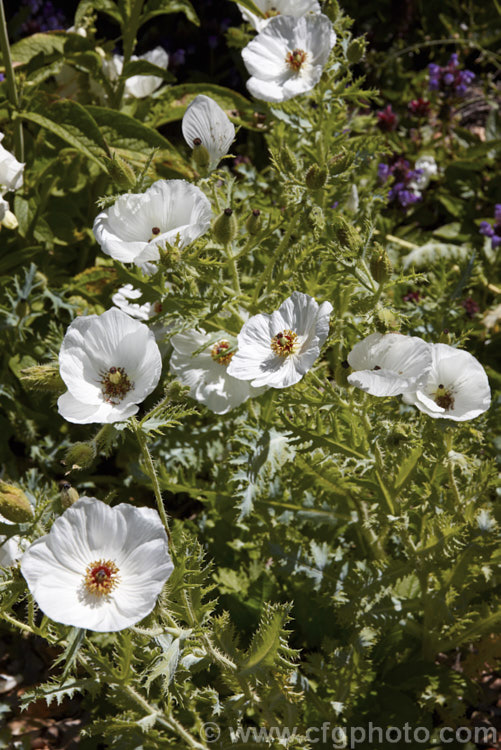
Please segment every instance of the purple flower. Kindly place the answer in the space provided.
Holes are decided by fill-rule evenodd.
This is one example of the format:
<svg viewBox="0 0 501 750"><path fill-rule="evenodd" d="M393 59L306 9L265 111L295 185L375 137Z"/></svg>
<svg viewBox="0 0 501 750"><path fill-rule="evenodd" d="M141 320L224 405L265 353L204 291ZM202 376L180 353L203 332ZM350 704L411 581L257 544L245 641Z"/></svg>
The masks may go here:
<svg viewBox="0 0 501 750"><path fill-rule="evenodd" d="M486 221L482 221L480 224L479 228L479 232L483 235L490 237L494 236L494 230L490 223Z"/></svg>
<svg viewBox="0 0 501 750"><path fill-rule="evenodd" d="M501 246L501 236L494 234L491 239L491 245L493 249L497 248L500 244Z"/></svg>
<svg viewBox="0 0 501 750"><path fill-rule="evenodd" d="M398 194L398 199L402 207L407 207L414 204L420 200L421 200L421 194L410 191L406 189L401 189Z"/></svg>
<svg viewBox="0 0 501 750"><path fill-rule="evenodd" d="M494 211L494 215L495 221L501 223L501 204L496 204L495 207Z"/></svg>
<svg viewBox="0 0 501 750"><path fill-rule="evenodd" d="M381 162L378 166L377 170L378 174L378 177L381 182L386 182L390 174L390 167L386 164Z"/></svg>

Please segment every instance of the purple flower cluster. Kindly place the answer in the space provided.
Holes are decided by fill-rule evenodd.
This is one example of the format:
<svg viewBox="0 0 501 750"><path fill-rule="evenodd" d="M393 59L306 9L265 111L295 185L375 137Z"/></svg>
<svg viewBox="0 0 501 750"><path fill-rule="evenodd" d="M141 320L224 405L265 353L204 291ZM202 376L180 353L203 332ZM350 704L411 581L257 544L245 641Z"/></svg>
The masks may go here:
<svg viewBox="0 0 501 750"><path fill-rule="evenodd" d="M429 90L441 91L446 94L461 97L466 94L469 86L475 78L475 74L468 70L459 70L458 54L453 53L445 67L432 63L428 64L429 76Z"/></svg>
<svg viewBox="0 0 501 750"><path fill-rule="evenodd" d="M378 178L383 184L390 179L394 180L388 195L390 202L394 201L404 208L414 204L422 199L422 194L417 188L416 183L416 179L424 173L419 169L411 169L409 162L405 159L400 157L390 165L383 163L378 164Z"/></svg>
<svg viewBox="0 0 501 750"><path fill-rule="evenodd" d="M58 29L64 29L69 25L63 11L55 7L54 3L50 0L23 0L23 4L29 8L30 12L30 18L23 24L22 29L23 34L30 34Z"/></svg>
<svg viewBox="0 0 501 750"><path fill-rule="evenodd" d="M501 204L496 204L494 212L494 223L492 224L486 221L480 222L479 232L484 235L491 238L491 245L493 249L497 248L501 243Z"/></svg>

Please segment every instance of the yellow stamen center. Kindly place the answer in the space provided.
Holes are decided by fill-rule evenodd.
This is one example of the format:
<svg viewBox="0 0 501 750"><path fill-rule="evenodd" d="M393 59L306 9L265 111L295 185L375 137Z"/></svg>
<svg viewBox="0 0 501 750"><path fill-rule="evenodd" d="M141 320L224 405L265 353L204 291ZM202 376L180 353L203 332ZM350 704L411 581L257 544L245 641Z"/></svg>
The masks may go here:
<svg viewBox="0 0 501 750"><path fill-rule="evenodd" d="M286 55L285 61L295 72L299 72L307 57L307 53L303 50L299 49L295 49Z"/></svg>
<svg viewBox="0 0 501 750"><path fill-rule="evenodd" d="M116 586L119 582L119 570L114 562L107 560L100 560L90 564L86 570L84 581L84 585L87 591L92 594L100 597L108 595Z"/></svg>
<svg viewBox="0 0 501 750"><path fill-rule="evenodd" d="M116 367L112 366L107 372L103 373L101 381L102 391L106 402L117 405L133 387L133 384L128 377L123 367Z"/></svg>
<svg viewBox="0 0 501 750"><path fill-rule="evenodd" d="M271 340L271 348L276 355L284 357L293 354L298 348L299 344L297 340L298 338L297 334L289 329L284 329L283 331L276 334Z"/></svg>
<svg viewBox="0 0 501 750"><path fill-rule="evenodd" d="M280 15L280 13L273 5L269 10L264 13L264 17L268 19L276 16Z"/></svg>
<svg viewBox="0 0 501 750"><path fill-rule="evenodd" d="M443 384L439 384L439 385L434 395L435 397L435 403L442 408L448 411L454 408L454 398L451 393L451 392L446 389Z"/></svg>
<svg viewBox="0 0 501 750"><path fill-rule="evenodd" d="M230 343L226 340L222 340L213 345L211 352L211 357L221 365L227 366L231 360L235 352L228 351L230 347Z"/></svg>

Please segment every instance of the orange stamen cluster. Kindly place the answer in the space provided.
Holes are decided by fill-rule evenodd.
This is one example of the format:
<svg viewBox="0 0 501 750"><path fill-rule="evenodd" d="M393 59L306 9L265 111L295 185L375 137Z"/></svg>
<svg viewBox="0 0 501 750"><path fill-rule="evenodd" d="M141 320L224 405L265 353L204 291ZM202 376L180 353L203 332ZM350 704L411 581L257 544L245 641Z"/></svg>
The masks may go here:
<svg viewBox="0 0 501 750"><path fill-rule="evenodd" d="M271 340L271 348L275 354L282 357L291 355L296 351L298 346L297 341L298 335L289 329L284 329L284 331L277 333Z"/></svg>
<svg viewBox="0 0 501 750"><path fill-rule="evenodd" d="M235 352L228 351L230 347L230 343L226 340L221 340L214 345L211 350L211 357L221 365L227 366L231 360Z"/></svg>
<svg viewBox="0 0 501 750"><path fill-rule="evenodd" d="M119 570L115 563L111 561L100 560L90 564L87 568L84 581L84 585L88 592L99 597L106 596L115 588L119 581Z"/></svg>
<svg viewBox="0 0 501 750"><path fill-rule="evenodd" d="M299 72L307 57L307 53L303 50L299 49L295 49L286 55L285 61L295 72Z"/></svg>
<svg viewBox="0 0 501 750"><path fill-rule="evenodd" d="M106 402L114 405L118 404L133 387L133 385L122 367L110 367L108 371L103 374L101 382L103 394Z"/></svg>

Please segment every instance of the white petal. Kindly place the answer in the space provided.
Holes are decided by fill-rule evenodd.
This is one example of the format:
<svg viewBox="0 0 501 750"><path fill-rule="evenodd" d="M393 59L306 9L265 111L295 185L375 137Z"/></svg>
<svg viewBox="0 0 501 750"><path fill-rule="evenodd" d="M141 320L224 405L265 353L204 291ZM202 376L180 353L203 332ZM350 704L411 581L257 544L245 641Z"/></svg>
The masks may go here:
<svg viewBox="0 0 501 750"><path fill-rule="evenodd" d="M277 13L283 15L298 17L304 15L309 12L320 13L320 7L317 0L255 0L255 5L265 14L272 14L266 18L260 17L249 11L242 6L238 5L244 19L250 23L257 31L261 31Z"/></svg>
<svg viewBox="0 0 501 750"><path fill-rule="evenodd" d="M25 165L24 163L20 163L15 157L0 144L0 185L9 191L19 189L23 184L23 173ZM3 140L4 134L3 133L2 138Z"/></svg>
<svg viewBox="0 0 501 750"><path fill-rule="evenodd" d="M188 145L193 149L195 139L200 139L203 145L209 153L210 161L209 170L215 169L222 157L227 154L235 135L235 128L226 114L214 100L204 95L198 95L187 108L182 121L182 133Z"/></svg>

